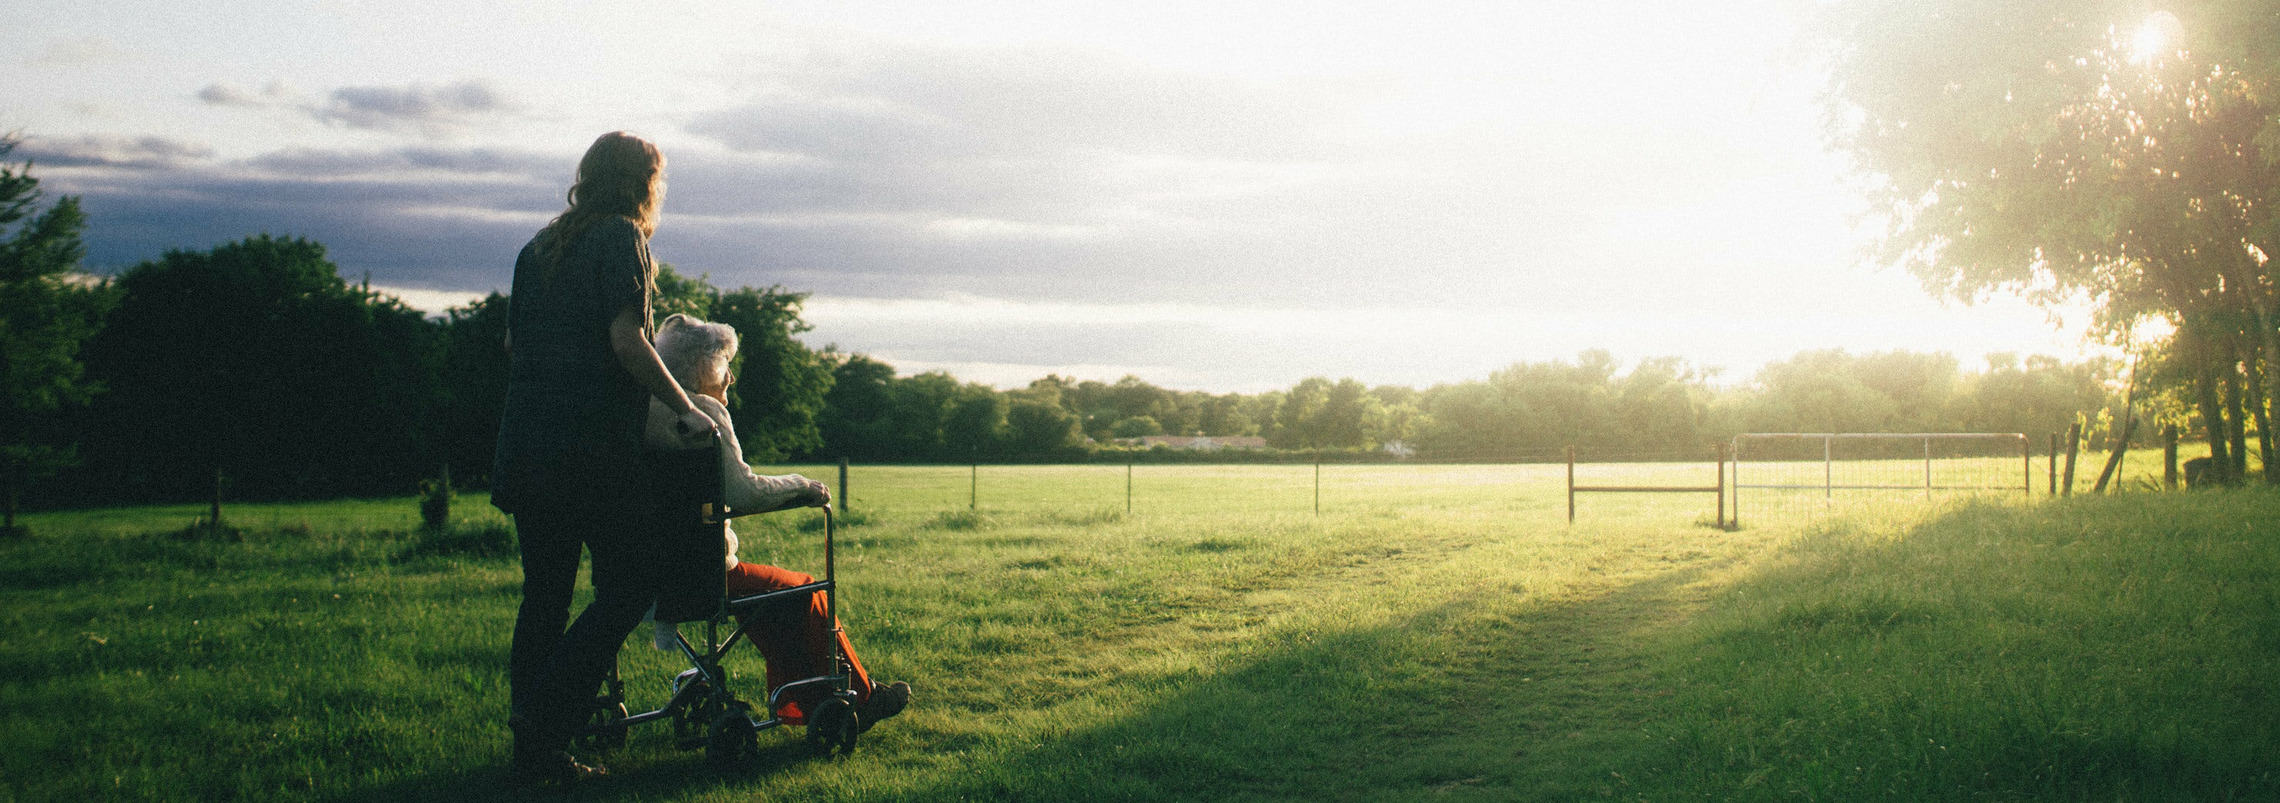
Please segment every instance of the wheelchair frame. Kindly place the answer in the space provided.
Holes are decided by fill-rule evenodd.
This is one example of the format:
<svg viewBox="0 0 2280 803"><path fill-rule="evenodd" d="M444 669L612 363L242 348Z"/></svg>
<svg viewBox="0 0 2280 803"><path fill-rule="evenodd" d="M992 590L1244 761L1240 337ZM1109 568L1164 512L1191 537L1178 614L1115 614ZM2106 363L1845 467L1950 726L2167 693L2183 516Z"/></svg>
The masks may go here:
<svg viewBox="0 0 2280 803"><path fill-rule="evenodd" d="M830 507L825 505L825 577L815 582L735 599L724 597L721 607L703 623L704 641L700 646L675 628L675 645L692 666L671 679L672 697L656 710L630 714L625 704L624 683L614 663L588 721L575 740L583 747L609 750L625 745L631 725L670 720L680 749L705 748L708 762L721 769L732 769L756 757L758 733L790 724L774 714L786 702L822 686L830 691L804 714L807 742L822 754L851 753L862 729L846 655L842 651L836 604L835 517ZM832 623L831 674L789 682L769 692L765 715L755 713L751 704L735 696L723 659L740 639L750 641L742 615L771 605L806 599L818 590L825 594L827 615ZM703 512L705 524L717 524L740 515L717 503L706 503ZM720 636L725 620L738 619L725 638Z"/></svg>

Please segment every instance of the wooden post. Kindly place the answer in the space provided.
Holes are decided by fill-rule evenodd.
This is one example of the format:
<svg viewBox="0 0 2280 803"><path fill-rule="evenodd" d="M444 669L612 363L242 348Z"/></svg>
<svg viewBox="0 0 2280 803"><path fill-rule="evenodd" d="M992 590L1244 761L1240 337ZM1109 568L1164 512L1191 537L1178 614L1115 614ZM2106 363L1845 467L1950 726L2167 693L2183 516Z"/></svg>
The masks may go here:
<svg viewBox="0 0 2280 803"><path fill-rule="evenodd" d="M2128 444L2137 423L2133 415L2127 415L2121 436L2114 446L2102 470L2094 487L2093 493L2105 492L2108 487L2109 479L2113 480L2113 486L2118 492L2121 484L2119 470L2126 455Z"/></svg>
<svg viewBox="0 0 2280 803"><path fill-rule="evenodd" d="M970 476L970 510L978 510L978 459L971 465Z"/></svg>
<svg viewBox="0 0 2280 803"><path fill-rule="evenodd" d="M1566 447L1567 469L1566 473L1567 487L1567 520L1572 524L1575 518L1575 448L1572 444Z"/></svg>
<svg viewBox="0 0 2280 803"><path fill-rule="evenodd" d="M1727 451L1729 447L1725 444L1718 444L1716 448L1716 477L1715 486L1718 490L1717 497L1717 507L1716 526L1721 529L1726 529L1726 503L1725 488Z"/></svg>
<svg viewBox="0 0 2280 803"><path fill-rule="evenodd" d="M2064 466L2062 496L2070 496L2074 482L2075 471L2082 432L2082 426L2079 421L2070 426L2067 436L2067 451Z"/></svg>
<svg viewBox="0 0 2280 803"><path fill-rule="evenodd" d="M1133 463L1128 461L1127 468L1127 485L1126 489L1127 513L1129 516L1133 510Z"/></svg>
<svg viewBox="0 0 2280 803"><path fill-rule="evenodd" d="M1931 500L1933 491L1932 457L1930 448L1931 438L1927 437L1923 439L1924 477L1924 497L1927 502Z"/></svg>
<svg viewBox="0 0 2280 803"><path fill-rule="evenodd" d="M2023 491L2031 500L2032 492L2031 439L2021 433L2023 473Z"/></svg>
<svg viewBox="0 0 2280 803"><path fill-rule="evenodd" d="M2048 467L2048 495L2056 496L2057 492L2059 448L2060 433L2052 431L2049 438Z"/></svg>
<svg viewBox="0 0 2280 803"><path fill-rule="evenodd" d="M1725 446L1732 463L1733 504L1730 519L1730 527L1739 530L1739 510L1740 458L1738 446L1738 442L1730 441Z"/></svg>
<svg viewBox="0 0 2280 803"><path fill-rule="evenodd" d="M1313 502L1315 516L1320 516L1321 478L1321 455L1318 449L1315 453Z"/></svg>
<svg viewBox="0 0 2280 803"><path fill-rule="evenodd" d="M214 470L214 481L208 526L211 533L217 535L221 533L222 524L221 501L225 481L222 467L218 462Z"/></svg>
<svg viewBox="0 0 2280 803"><path fill-rule="evenodd" d="M838 484L839 488L838 501L839 512L843 514L849 511L848 483L849 473L849 460L843 457L838 463Z"/></svg>

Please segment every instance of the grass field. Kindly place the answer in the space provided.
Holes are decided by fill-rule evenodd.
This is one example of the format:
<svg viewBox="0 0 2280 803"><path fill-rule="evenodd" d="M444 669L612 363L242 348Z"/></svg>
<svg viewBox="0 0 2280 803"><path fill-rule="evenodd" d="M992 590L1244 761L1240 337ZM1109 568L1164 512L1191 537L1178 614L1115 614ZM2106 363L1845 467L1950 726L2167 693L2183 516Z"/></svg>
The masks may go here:
<svg viewBox="0 0 2280 803"><path fill-rule="evenodd" d="M762 766L724 775L641 728L578 798L644 800L2273 799L2280 796L2280 698L2280 494L2269 490L1886 504L1869 511L1768 517L1718 531L1708 495L1591 495L1568 525L1562 466L1324 466L1317 505L1312 466L1138 467L1127 514L1124 467L857 468L840 557L843 615L874 676L916 686L913 710L871 732L853 757L815 760L792 734L762 734ZM196 506L38 514L33 537L0 546L0 799L485 799L499 796L506 759L504 667L520 573L481 497L461 498L463 538L420 536L411 499L231 507L243 542L170 537L200 511ZM744 519L745 557L807 570L821 565L813 513ZM1586 466L1579 482L1701 485L1706 466ZM637 703L658 703L673 665L636 638L621 661ZM756 682L757 655L736 664Z"/></svg>

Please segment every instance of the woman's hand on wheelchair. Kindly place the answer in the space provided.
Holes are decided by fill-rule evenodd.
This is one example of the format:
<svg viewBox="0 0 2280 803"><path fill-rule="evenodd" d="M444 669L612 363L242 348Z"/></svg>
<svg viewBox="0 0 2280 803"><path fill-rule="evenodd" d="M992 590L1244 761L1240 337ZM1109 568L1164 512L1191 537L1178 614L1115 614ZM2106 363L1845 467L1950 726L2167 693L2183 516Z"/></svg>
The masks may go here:
<svg viewBox="0 0 2280 803"><path fill-rule="evenodd" d="M678 415L672 425L675 435L691 446L699 446L713 442L717 434L715 422L701 410L693 407Z"/></svg>

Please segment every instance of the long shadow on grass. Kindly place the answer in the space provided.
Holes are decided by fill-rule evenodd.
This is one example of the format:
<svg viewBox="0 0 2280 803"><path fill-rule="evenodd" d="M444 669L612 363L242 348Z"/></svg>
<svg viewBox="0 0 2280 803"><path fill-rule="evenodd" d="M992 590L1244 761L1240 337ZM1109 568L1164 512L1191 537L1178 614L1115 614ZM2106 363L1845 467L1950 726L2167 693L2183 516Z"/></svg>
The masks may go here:
<svg viewBox="0 0 2280 803"><path fill-rule="evenodd" d="M1704 567L1687 565L1576 603L1524 606L1489 597L1466 598L1423 610L1394 623L1304 635L1238 668L1187 684L1143 710L1103 727L1074 732L939 785L910 791L912 799L1039 800L1195 800L1244 799L1338 800L1572 798L1617 792L1622 779L1607 770L1635 751L1637 724L1651 718L1671 694L1658 686L1637 634L1664 621Z"/></svg>

